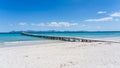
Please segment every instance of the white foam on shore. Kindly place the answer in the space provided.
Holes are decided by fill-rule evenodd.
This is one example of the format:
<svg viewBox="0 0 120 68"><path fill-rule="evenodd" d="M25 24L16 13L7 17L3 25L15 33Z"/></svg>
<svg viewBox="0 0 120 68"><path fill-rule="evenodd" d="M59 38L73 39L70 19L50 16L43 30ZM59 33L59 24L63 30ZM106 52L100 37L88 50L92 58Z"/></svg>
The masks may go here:
<svg viewBox="0 0 120 68"><path fill-rule="evenodd" d="M109 37L107 38L97 38L101 40L111 41L120 42L120 37Z"/></svg>
<svg viewBox="0 0 120 68"><path fill-rule="evenodd" d="M20 41L8 42L0 42L0 47L5 47L18 46L23 46L26 45L24 46L31 45L36 45L40 44L40 45L44 44L55 43L62 42L64 41L54 40L41 40L39 41Z"/></svg>
<svg viewBox="0 0 120 68"><path fill-rule="evenodd" d="M38 41L40 40L36 40L34 41L21 41L7 42L0 42L0 47L5 47L18 46L31 45L36 45L40 44L40 45L44 44L55 43L65 42L66 41L54 40L42 40ZM93 38L94 39L95 40L100 40L109 41L120 42L120 37L111 37L107 38L95 38L97 39ZM87 38L89 39L93 39L92 38L91 38Z"/></svg>

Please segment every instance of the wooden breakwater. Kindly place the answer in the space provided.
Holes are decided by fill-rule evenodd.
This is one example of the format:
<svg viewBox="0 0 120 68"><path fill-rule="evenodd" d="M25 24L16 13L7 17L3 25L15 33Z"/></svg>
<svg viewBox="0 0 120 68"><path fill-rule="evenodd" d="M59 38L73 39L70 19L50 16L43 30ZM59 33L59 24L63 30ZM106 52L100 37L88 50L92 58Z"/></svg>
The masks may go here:
<svg viewBox="0 0 120 68"><path fill-rule="evenodd" d="M118 43L120 42L109 41L105 41L92 39L79 38L73 37L59 36L49 36L45 35L33 34L24 32L20 33L23 35L35 37L44 38L54 40L59 40L63 41L76 42L109 42L114 43Z"/></svg>

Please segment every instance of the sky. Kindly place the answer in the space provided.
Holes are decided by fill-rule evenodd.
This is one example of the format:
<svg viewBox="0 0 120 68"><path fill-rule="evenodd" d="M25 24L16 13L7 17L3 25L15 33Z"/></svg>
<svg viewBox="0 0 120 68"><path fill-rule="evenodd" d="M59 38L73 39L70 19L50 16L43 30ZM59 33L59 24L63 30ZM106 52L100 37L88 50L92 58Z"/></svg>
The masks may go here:
<svg viewBox="0 0 120 68"><path fill-rule="evenodd" d="M33 30L38 31L54 30L61 31L120 31L120 0L0 0L0 32L17 31Z"/></svg>

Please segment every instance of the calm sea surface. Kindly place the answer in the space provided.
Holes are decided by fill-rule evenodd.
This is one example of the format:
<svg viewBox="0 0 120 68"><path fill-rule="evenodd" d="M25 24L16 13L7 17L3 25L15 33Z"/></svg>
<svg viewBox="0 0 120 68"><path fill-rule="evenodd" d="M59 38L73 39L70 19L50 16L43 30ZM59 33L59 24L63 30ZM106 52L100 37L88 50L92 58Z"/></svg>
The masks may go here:
<svg viewBox="0 0 120 68"><path fill-rule="evenodd" d="M76 37L89 38L102 38L115 37L120 37L120 32L40 32L36 33L33 34L37 34L47 35L58 36L69 36ZM17 41L31 41L35 40L33 41L38 40L40 41L47 40L47 39L33 37L25 36L18 33L0 33L0 42L4 42Z"/></svg>
<svg viewBox="0 0 120 68"><path fill-rule="evenodd" d="M50 40L42 38L33 37L21 35L20 33L0 33L0 49L1 47L5 47L20 46L25 46L30 45L28 46L33 45L39 45L51 43L58 43L59 42L60 43L65 41ZM90 38L95 38L93 39L97 38L95 39L102 38L107 38L116 37L120 38L120 32L35 32L37 33L32 33L35 34L45 35L60 36L68 36L75 37Z"/></svg>

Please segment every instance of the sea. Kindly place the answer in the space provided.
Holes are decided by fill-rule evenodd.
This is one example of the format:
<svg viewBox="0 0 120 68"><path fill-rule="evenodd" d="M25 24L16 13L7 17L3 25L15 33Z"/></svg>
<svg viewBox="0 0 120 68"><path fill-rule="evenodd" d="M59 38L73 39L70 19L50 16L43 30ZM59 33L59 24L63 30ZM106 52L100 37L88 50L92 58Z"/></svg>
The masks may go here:
<svg viewBox="0 0 120 68"><path fill-rule="evenodd" d="M8 46L6 47L11 46L16 46L17 45L18 46L34 44L41 44L50 43L61 42L59 41L51 40L42 38L34 37L27 36L23 35L20 33L0 33L0 47L2 47L6 46L4 47ZM120 39L120 32L118 31L98 31L94 32L90 31L91 32L31 32L29 33L42 35L55 36L64 36L75 37L88 38L92 38L96 39L101 38L99 39L104 38L119 37Z"/></svg>

